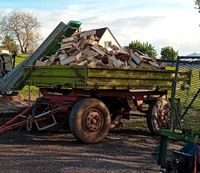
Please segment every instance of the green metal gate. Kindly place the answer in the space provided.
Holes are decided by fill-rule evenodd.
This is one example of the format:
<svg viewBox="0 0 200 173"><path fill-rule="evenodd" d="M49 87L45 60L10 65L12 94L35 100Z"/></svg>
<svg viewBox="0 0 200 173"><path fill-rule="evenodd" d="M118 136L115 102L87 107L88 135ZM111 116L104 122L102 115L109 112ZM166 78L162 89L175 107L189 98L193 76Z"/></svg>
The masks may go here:
<svg viewBox="0 0 200 173"><path fill-rule="evenodd" d="M200 57L192 57L186 56L184 57L182 56L177 58L175 66L170 67L176 69L175 77L172 84L170 107L170 130L163 129L161 133L159 149L158 158L158 164L163 167L167 167L167 162L166 157L169 156L171 152L167 152L168 142L169 138L171 140L187 142L193 142L197 140L200 144L200 139L195 137L198 137L200 133ZM180 81L182 71L188 73L188 80Z"/></svg>
<svg viewBox="0 0 200 173"><path fill-rule="evenodd" d="M173 82L171 96L171 129L175 128L178 129L185 129L191 131L192 133L196 133L200 134L200 57L185 56L185 57L181 56L177 58L176 67L176 73L175 78ZM180 76L180 72L182 72L183 71L189 71L188 75L189 75L188 81L179 81Z"/></svg>

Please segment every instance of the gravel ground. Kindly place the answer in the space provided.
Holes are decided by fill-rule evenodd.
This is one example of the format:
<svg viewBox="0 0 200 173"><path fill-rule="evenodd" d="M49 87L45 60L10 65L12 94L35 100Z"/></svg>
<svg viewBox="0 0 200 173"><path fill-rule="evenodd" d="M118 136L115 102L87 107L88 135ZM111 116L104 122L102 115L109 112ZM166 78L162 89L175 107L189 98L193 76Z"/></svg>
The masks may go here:
<svg viewBox="0 0 200 173"><path fill-rule="evenodd" d="M88 145L80 143L69 133L65 132L54 134L29 133L23 131L17 132L12 132L0 135L0 173L67 173L139 173L146 173L151 172L153 173L160 172L160 168L156 163L158 148L158 138L153 137L146 131L127 130L123 129L124 130L118 130L110 133L104 141L98 144Z"/></svg>

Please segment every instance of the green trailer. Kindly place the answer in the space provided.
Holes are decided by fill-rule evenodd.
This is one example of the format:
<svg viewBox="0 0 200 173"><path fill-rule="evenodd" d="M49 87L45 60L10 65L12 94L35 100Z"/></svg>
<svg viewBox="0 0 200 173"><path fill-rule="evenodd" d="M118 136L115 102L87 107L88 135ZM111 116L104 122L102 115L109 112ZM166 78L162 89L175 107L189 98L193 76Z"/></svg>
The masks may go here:
<svg viewBox="0 0 200 173"><path fill-rule="evenodd" d="M41 87L54 88L59 87L63 89L81 89L85 90L94 89L110 90L114 89L117 90L152 90L171 90L171 82L174 77L174 70L160 70L158 69L154 70L150 69L130 68L101 68L81 66L47 66L41 67L29 66L31 67L26 67L24 75L25 81L26 84ZM180 79L187 81L187 73L182 73L182 77Z"/></svg>
<svg viewBox="0 0 200 173"><path fill-rule="evenodd" d="M154 134L159 134L161 129L169 127L169 109L168 96L174 76L174 70L165 70L158 69L154 70L150 69L116 68L100 68L81 66L51 66L45 67L27 66L23 74L24 84L31 86L38 86L42 95L31 108L29 108L12 121L12 120L0 128L0 132L4 132L20 125L26 125L29 130L34 122L39 130L45 130L54 126L56 128L60 128L63 121L68 121L72 132L78 139L86 143L95 143L101 141L107 134L110 128L114 128L120 125L122 119L129 119L133 116L145 116L147 119L147 124L150 131ZM188 81L188 73L184 72L179 72L179 79L182 81ZM27 122L32 122L28 124Z"/></svg>
<svg viewBox="0 0 200 173"><path fill-rule="evenodd" d="M33 105L9 121L0 128L1 133L20 126L26 126L28 130L31 130L33 124L35 124L39 131L42 130L52 129L57 130L61 128L64 122L68 122L71 130L75 137L86 143L95 143L101 141L107 134L110 128L114 128L120 126L122 119L129 119L133 116L143 116L147 118L147 125L150 131L154 134L159 134L162 128L169 128L169 106L168 97L175 74L174 70L157 69L125 68L101 68L82 66L45 66L41 67L37 66L26 66L22 76L23 85L19 85L18 89L24 85L35 86L39 88L41 95ZM188 72L179 72L178 78L180 81L189 82Z"/></svg>
<svg viewBox="0 0 200 173"><path fill-rule="evenodd" d="M81 66L59 66L37 67L33 65L40 56L51 54L59 49L58 41L62 39L63 34L68 37L80 26L80 22L72 21L66 25L61 22L58 26L47 39L38 49L38 50L25 61L3 77L0 81L0 90L2 94L11 93L12 89L19 90L25 85L40 87L39 88L41 95L33 105L0 127L0 133L13 129L20 126L26 126L27 130L31 130L34 123L38 130L56 129L60 129L64 122L68 122L71 130L75 137L86 143L95 143L101 141L107 134L110 128L114 128L121 125L121 119L129 119L133 116L143 116L147 118L147 124L151 132L155 134L159 134L161 129L169 127L169 106L168 97L172 82L175 76L174 70L157 69L127 68L101 68ZM187 72L179 72L178 79L181 81L189 82Z"/></svg>

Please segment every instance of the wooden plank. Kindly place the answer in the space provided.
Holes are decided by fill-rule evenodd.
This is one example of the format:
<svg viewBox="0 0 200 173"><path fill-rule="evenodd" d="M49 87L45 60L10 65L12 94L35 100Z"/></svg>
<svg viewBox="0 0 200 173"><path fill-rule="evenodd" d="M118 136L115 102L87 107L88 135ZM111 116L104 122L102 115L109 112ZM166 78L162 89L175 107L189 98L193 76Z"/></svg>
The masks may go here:
<svg viewBox="0 0 200 173"><path fill-rule="evenodd" d="M105 52L101 50L101 49L96 46L92 46L91 49L92 49L98 53L103 56L105 55Z"/></svg>
<svg viewBox="0 0 200 173"><path fill-rule="evenodd" d="M143 60L152 61L153 61L153 58L150 57L146 55L142 56L141 54L140 56Z"/></svg>
<svg viewBox="0 0 200 173"><path fill-rule="evenodd" d="M62 43L74 42L78 41L78 37L77 36L73 36L71 37L62 39Z"/></svg>
<svg viewBox="0 0 200 173"><path fill-rule="evenodd" d="M156 68L150 64L148 63L150 62L146 62L144 61L140 63L140 67L145 68L150 68L148 69Z"/></svg>
<svg viewBox="0 0 200 173"><path fill-rule="evenodd" d="M39 60L37 60L35 64L35 66L44 66L47 65L43 62Z"/></svg>
<svg viewBox="0 0 200 173"><path fill-rule="evenodd" d="M79 47L80 49L84 49L86 45L87 44L85 44L87 39L85 37L80 40Z"/></svg>
<svg viewBox="0 0 200 173"><path fill-rule="evenodd" d="M137 52L134 52L131 57L134 62L138 65L140 65L141 64L143 60Z"/></svg>
<svg viewBox="0 0 200 173"><path fill-rule="evenodd" d="M148 63L153 66L159 68L160 68L160 65L158 63L151 61L148 62Z"/></svg>
<svg viewBox="0 0 200 173"><path fill-rule="evenodd" d="M80 37L86 37L91 35L95 35L96 34L96 30L91 30L89 31L85 31L80 33Z"/></svg>
<svg viewBox="0 0 200 173"><path fill-rule="evenodd" d="M94 40L90 39L87 39L85 43L86 44L92 45L93 46L97 45L98 47L98 42Z"/></svg>
<svg viewBox="0 0 200 173"><path fill-rule="evenodd" d="M85 49L84 51L83 49L83 54L88 57L95 57L99 55L99 53L92 50L89 50Z"/></svg>
<svg viewBox="0 0 200 173"><path fill-rule="evenodd" d="M83 61L77 64L79 66L84 66L88 64L88 61L86 60Z"/></svg>
<svg viewBox="0 0 200 173"><path fill-rule="evenodd" d="M61 49L70 49L74 47L73 43L72 42L68 42L68 43L61 44Z"/></svg>
<svg viewBox="0 0 200 173"><path fill-rule="evenodd" d="M81 61L83 59L81 59L83 55L82 51L81 53L80 51L79 53L75 55L77 61Z"/></svg>
<svg viewBox="0 0 200 173"><path fill-rule="evenodd" d="M132 61L134 60L130 59L128 61L128 65L132 67L132 68L136 68L137 66L138 65L134 62Z"/></svg>
<svg viewBox="0 0 200 173"><path fill-rule="evenodd" d="M125 64L121 61L115 58L114 54L113 56L108 57L108 59L110 59L114 67L119 67L124 65Z"/></svg>
<svg viewBox="0 0 200 173"><path fill-rule="evenodd" d="M62 58L60 60L60 64L63 65L67 65L76 61L76 56L73 55L73 56Z"/></svg>

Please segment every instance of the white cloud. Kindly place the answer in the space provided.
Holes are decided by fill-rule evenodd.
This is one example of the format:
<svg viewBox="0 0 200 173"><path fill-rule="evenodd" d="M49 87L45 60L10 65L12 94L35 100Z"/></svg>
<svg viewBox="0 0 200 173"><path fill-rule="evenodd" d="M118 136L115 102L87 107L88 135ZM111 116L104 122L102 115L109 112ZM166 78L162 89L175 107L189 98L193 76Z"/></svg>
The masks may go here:
<svg viewBox="0 0 200 173"><path fill-rule="evenodd" d="M58 15L58 20L67 22L67 21L71 20L75 20L76 18L80 18L80 14L79 12L81 9L81 7L77 5L69 5L67 8L61 11L59 11L57 15Z"/></svg>
<svg viewBox="0 0 200 173"><path fill-rule="evenodd" d="M138 1L128 0L99 1L85 0L86 1L81 0L79 1L72 1L64 6L54 9L42 9L36 10L30 8L42 24L41 33L45 39L48 35L56 26L60 21L64 21L66 23L70 20L80 20L83 24L81 26L84 30L108 26L115 36L122 45L126 45L133 40L138 40L152 43L159 53L161 47L168 46L172 46L179 51L180 54L188 54L194 51L196 52L200 52L200 40L199 42L200 35L199 20L200 14L194 8L194 3L187 0L170 0L166 1L154 0L142 0ZM10 11L10 9L2 9L1 13L6 13Z"/></svg>

